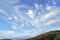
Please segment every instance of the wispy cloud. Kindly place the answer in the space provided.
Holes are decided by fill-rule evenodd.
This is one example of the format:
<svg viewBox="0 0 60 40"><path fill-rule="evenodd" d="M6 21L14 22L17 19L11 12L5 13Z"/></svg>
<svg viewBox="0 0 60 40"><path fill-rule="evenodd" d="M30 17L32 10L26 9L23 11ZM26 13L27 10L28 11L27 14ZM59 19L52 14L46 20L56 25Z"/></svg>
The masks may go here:
<svg viewBox="0 0 60 40"><path fill-rule="evenodd" d="M2 5L6 6L16 4L20 2L20 0L5 0L7 1L3 0L0 0L0 5Z"/></svg>
<svg viewBox="0 0 60 40"><path fill-rule="evenodd" d="M7 16L7 12L2 9L0 9L0 13L1 13L6 16Z"/></svg>
<svg viewBox="0 0 60 40"><path fill-rule="evenodd" d="M40 27L42 25L43 28L43 25L47 24L46 25L48 24L49 25L54 23L58 21L54 20L50 21L47 20L53 17L54 17L60 13L59 10L60 9L55 9L51 11L50 12L45 14L45 15L40 16L39 18L34 18L36 19L32 21L32 25L39 27L38 26ZM45 22L48 21L48 23Z"/></svg>
<svg viewBox="0 0 60 40"><path fill-rule="evenodd" d="M58 9L54 9L56 10L53 10L45 15L44 15L40 18L44 18L42 19L45 20L54 16L60 13Z"/></svg>
<svg viewBox="0 0 60 40"><path fill-rule="evenodd" d="M56 24L57 20L52 20L46 23L44 24L48 26L55 24Z"/></svg>
<svg viewBox="0 0 60 40"><path fill-rule="evenodd" d="M37 33L42 31L32 30L27 30L22 33L17 33L14 31L9 30L7 31L0 31L0 39L7 38L18 38L25 39L30 38L36 36ZM32 33L32 34L31 35L31 33ZM34 35L33 36L33 34L34 34ZM29 35L29 36L28 37L28 35Z"/></svg>
<svg viewBox="0 0 60 40"><path fill-rule="evenodd" d="M34 6L36 7L35 8L39 9L39 6L36 2Z"/></svg>
<svg viewBox="0 0 60 40"><path fill-rule="evenodd" d="M8 3L11 4L15 4L19 3L20 0L8 0Z"/></svg>
<svg viewBox="0 0 60 40"><path fill-rule="evenodd" d="M59 28L53 28L50 30L60 30L60 26Z"/></svg>
<svg viewBox="0 0 60 40"><path fill-rule="evenodd" d="M13 31L0 31L0 35L1 33L0 38L1 39L6 38L10 38L14 35L15 35L17 34Z"/></svg>

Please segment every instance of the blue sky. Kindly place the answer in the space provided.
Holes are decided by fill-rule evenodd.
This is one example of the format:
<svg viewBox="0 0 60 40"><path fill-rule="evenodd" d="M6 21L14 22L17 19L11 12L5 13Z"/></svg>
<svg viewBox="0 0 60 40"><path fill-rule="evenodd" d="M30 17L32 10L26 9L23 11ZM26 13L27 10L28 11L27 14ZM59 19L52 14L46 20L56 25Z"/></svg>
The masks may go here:
<svg viewBox="0 0 60 40"><path fill-rule="evenodd" d="M60 20L59 22L60 18L60 0L42 0L44 1L40 0L0 0L0 38L13 38L17 37L24 38L22 37L28 38L33 37L46 32L53 30L60 30Z"/></svg>

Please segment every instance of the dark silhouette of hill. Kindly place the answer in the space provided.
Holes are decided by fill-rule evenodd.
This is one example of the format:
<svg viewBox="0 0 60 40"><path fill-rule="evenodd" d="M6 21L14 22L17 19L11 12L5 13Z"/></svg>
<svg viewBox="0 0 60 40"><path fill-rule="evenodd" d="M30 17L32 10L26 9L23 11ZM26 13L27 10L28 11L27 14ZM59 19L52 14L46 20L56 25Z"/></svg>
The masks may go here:
<svg viewBox="0 0 60 40"><path fill-rule="evenodd" d="M26 40L60 40L60 30L53 30L55 31L51 31L44 34L39 35L35 37L28 39Z"/></svg>

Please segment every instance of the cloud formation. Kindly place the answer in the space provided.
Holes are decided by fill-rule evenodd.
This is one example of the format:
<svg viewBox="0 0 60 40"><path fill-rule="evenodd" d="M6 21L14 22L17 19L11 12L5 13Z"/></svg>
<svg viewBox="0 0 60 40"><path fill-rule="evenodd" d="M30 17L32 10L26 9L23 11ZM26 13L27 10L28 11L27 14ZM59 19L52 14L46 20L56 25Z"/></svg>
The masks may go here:
<svg viewBox="0 0 60 40"><path fill-rule="evenodd" d="M16 29L19 29L20 28L20 30L24 31L23 34L27 34L25 36L29 35L29 34L32 34L35 35L34 33L37 33L39 31L39 29L41 29L41 27L44 28L44 26L46 27L46 26L49 26L55 24L57 21L56 20L53 20L51 19L50 21L48 19L52 18L52 17L54 17L60 13L60 9L59 8L55 8L56 9L52 8L53 6L48 7L47 10L50 10L50 12L46 12L46 14L42 15L40 17L36 17L35 11L34 10L31 10L30 9L26 11L25 15L22 14L19 10L21 8L20 6L16 6L16 8L14 8L15 9L15 11L17 13L17 17L14 17L15 19L16 20L19 19L19 21L14 22L15 23L15 26L11 27L16 30ZM30 26L32 28L32 26L35 27L37 29L37 31L36 30L33 31L33 33L32 33L32 30L29 31L26 30L24 31L24 29L26 26L32 25L32 26ZM20 22L21 23L16 26L17 23L16 22L22 21ZM27 18L27 16L30 17L31 19ZM26 23L28 24L26 25ZM24 16L27 15L27 16ZM45 30L45 29L42 29ZM20 24L22 24L20 25ZM27 27L27 28L29 28ZM41 30L41 31L43 31ZM27 13L27 14L26 14ZM48 21L48 22L47 21ZM15 27L16 26L16 27ZM41 32L42 33L42 32ZM37 35L37 34L36 35Z"/></svg>
<svg viewBox="0 0 60 40"><path fill-rule="evenodd" d="M13 13L10 13L10 17L9 14L6 14L9 13L9 12L6 13L5 11L1 9L0 10L1 13L3 13L4 15L7 15L8 17L6 17L9 23L12 24L10 26L13 30L21 30L19 32L22 31L22 33L18 33L14 31L0 31L0 33L1 35L0 36L1 38L3 38L3 36L7 38L7 37L10 38L10 37L26 37L26 36L30 36L28 37L29 38L29 37L34 37L34 36L38 35L44 32L47 32L45 31L48 25L48 29L51 26L57 23L57 24L60 24L60 23L58 23L59 21L57 20L58 18L57 19L55 18L56 17L56 15L59 15L60 14L60 8L55 6L50 6L48 5L48 6L42 7L41 3L40 5L39 4L37 4L35 2L34 7L31 7L27 5L14 5L13 7L11 4L14 4L19 2L19 0L9 0L7 3L9 2L9 5L8 5L9 7L8 8L10 8L10 6L11 6L12 9L11 10L13 10ZM52 19L52 18L55 18L55 19ZM39 14L41 14L39 15ZM42 32L42 31L44 31ZM7 5L6 5L7 6ZM9 6L10 5L10 6ZM9 10L10 11L10 10ZM58 17L58 16L57 16ZM52 27L53 28L53 27ZM3 33L3 34L2 34ZM22 36L23 35L23 36Z"/></svg>
<svg viewBox="0 0 60 40"><path fill-rule="evenodd" d="M7 16L7 12L6 12L2 9L0 9L0 13L4 14L3 15Z"/></svg>

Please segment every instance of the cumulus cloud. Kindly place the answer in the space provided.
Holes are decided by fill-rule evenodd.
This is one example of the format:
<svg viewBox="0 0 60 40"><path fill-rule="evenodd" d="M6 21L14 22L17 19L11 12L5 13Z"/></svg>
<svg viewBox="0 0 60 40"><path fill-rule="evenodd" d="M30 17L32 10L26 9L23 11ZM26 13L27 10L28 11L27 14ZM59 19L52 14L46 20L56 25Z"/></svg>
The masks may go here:
<svg viewBox="0 0 60 40"><path fill-rule="evenodd" d="M47 10L51 10L52 6L47 6Z"/></svg>
<svg viewBox="0 0 60 40"><path fill-rule="evenodd" d="M28 10L28 11L27 15L32 19L34 19L35 13L34 14L33 10Z"/></svg>

